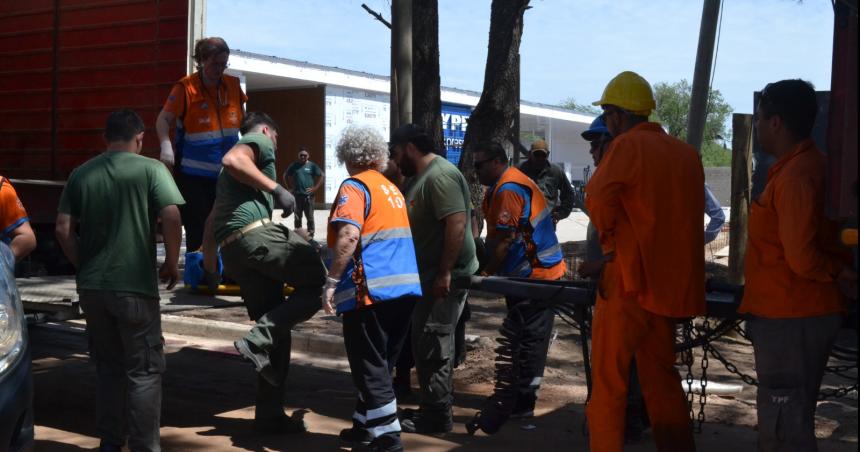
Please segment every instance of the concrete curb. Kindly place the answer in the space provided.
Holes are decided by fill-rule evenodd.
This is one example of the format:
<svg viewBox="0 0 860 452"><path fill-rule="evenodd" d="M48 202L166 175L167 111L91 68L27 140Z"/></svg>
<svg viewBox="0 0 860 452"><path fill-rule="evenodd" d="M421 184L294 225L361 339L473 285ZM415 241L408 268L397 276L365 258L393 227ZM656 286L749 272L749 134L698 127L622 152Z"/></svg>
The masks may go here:
<svg viewBox="0 0 860 452"><path fill-rule="evenodd" d="M162 329L164 333L188 336L236 340L247 334L251 327L247 325L221 321L195 318L166 314L162 314ZM316 354L336 358L345 358L346 354L342 336L337 335L292 331L292 350L310 355Z"/></svg>

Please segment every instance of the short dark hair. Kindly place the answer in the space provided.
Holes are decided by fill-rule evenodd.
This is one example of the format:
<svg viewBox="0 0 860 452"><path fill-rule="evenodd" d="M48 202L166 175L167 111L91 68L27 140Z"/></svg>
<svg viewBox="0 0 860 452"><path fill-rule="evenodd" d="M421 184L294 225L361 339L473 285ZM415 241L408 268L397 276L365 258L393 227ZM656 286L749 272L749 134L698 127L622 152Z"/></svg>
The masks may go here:
<svg viewBox="0 0 860 452"><path fill-rule="evenodd" d="M501 144L495 141L489 141L487 142L479 143L475 148L475 152L479 152L487 154L489 157L494 159L502 163L508 163L508 156L506 152Z"/></svg>
<svg viewBox="0 0 860 452"><path fill-rule="evenodd" d="M408 123L397 128L392 132L391 139L391 145L412 143L421 153L425 155L432 152L436 152L436 146L425 128L412 123Z"/></svg>
<svg viewBox="0 0 860 452"><path fill-rule="evenodd" d="M245 117L240 127L240 131L243 135L261 125L267 126L277 132L278 131L278 127L274 120L270 116L263 112L249 112Z"/></svg>
<svg viewBox="0 0 860 452"><path fill-rule="evenodd" d="M815 89L810 82L799 79L791 79L770 83L760 92L759 105L759 113L769 118L775 115L779 116L786 127L792 134L795 139L805 139L810 137L816 119L818 107Z"/></svg>
<svg viewBox="0 0 860 452"><path fill-rule="evenodd" d="M210 37L198 40L195 44L192 58L193 58L198 69L202 68L204 62L211 57L224 53L230 54L230 50L225 40L219 37Z"/></svg>
<svg viewBox="0 0 860 452"><path fill-rule="evenodd" d="M107 142L129 142L139 133L144 132L145 128L143 121L137 113L130 109L121 109L110 114L107 119L104 134L104 136Z"/></svg>

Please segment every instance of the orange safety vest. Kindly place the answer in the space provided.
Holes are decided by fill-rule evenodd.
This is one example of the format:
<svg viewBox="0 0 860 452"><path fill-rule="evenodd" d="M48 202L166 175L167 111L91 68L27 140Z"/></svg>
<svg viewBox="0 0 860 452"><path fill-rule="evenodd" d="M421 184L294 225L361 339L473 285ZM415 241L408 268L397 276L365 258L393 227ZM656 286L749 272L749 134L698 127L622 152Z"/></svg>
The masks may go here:
<svg viewBox="0 0 860 452"><path fill-rule="evenodd" d="M237 143L239 138L239 130L244 114L242 106L244 98L238 78L222 74L222 79L214 94L203 85L199 71L179 80L185 91L185 110L177 122L176 147L181 156L180 171L190 175L209 177L217 177L221 167L221 159L231 147Z"/></svg>
<svg viewBox="0 0 860 452"><path fill-rule="evenodd" d="M348 179L342 184L354 184L365 192L365 218L361 230L361 238L352 260L336 288L334 298L338 314L377 303L404 297L418 297L422 295L414 246L408 217L403 196L394 184L377 171L367 170ZM335 235L330 233L328 237L328 246L334 248ZM336 204L332 206L331 215L335 213Z"/></svg>
<svg viewBox="0 0 860 452"><path fill-rule="evenodd" d="M499 272L505 275L523 277L536 277L540 279L557 279L564 275L563 255L554 230L552 215L544 196L539 187L519 169L512 167L506 170L488 193L483 202L483 210L488 219L488 238L497 236L497 218L492 218L493 199L502 191L512 191L522 198L524 203L522 218L516 220L516 237ZM552 269L557 271L541 272L542 269ZM533 273L542 273L539 278Z"/></svg>

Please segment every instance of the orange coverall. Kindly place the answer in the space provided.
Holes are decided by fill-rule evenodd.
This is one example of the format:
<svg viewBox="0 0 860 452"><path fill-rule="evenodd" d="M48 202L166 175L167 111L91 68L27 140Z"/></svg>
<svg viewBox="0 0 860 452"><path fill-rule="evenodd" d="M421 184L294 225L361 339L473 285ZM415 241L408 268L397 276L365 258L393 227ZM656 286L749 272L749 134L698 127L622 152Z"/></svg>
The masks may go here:
<svg viewBox="0 0 860 452"><path fill-rule="evenodd" d="M676 319L704 314L703 197L704 173L696 150L669 135L656 123L640 123L614 139L586 188L586 204L592 221L599 232L604 255L615 257L605 264L593 320L593 393L587 408L591 451L622 451L624 440L624 420L631 361L635 356L643 394L652 426L653 436L659 451L690 451L695 449L685 395L675 366L674 339Z"/></svg>

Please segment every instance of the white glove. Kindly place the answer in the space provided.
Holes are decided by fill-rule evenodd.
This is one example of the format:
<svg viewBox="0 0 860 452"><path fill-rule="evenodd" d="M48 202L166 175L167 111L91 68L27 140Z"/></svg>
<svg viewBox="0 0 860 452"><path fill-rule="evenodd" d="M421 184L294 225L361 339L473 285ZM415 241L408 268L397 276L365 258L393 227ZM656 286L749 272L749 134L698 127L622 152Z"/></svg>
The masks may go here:
<svg viewBox="0 0 860 452"><path fill-rule="evenodd" d="M173 166L175 161L173 148L170 139L161 142L160 146L161 150L160 155L160 160L169 166Z"/></svg>

